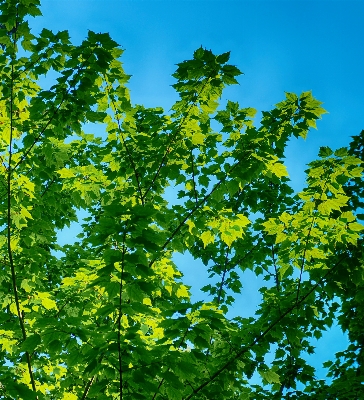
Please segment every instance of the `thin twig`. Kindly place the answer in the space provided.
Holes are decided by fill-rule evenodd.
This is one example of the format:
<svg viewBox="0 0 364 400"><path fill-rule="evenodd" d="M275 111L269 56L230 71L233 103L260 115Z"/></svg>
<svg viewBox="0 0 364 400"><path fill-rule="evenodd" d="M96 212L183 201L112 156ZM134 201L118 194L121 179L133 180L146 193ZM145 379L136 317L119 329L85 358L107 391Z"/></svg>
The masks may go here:
<svg viewBox="0 0 364 400"><path fill-rule="evenodd" d="M122 139L123 144L125 148L132 167L133 169L136 180L139 193L140 201L141 199L141 203L144 207L144 201L145 195L143 196L141 185L141 183L139 179L139 174L135 163L125 139L121 128L119 115L114 101L112 98L112 102L117 122L118 128L119 133Z"/></svg>
<svg viewBox="0 0 364 400"><path fill-rule="evenodd" d="M187 110L184 116L177 127L174 133L174 134L169 135L169 142L166 149L158 168L154 176L150 185L143 195L145 199L147 195L153 186L155 182L158 177L163 166L165 166L168 164L165 164L168 155L171 151L171 146L175 139L177 135L181 130L183 126L183 125L187 119L192 108L197 102L199 98L199 97L205 88L212 78L211 76L209 77L205 77L207 78L199 93L196 95L194 100L190 105Z"/></svg>
<svg viewBox="0 0 364 400"><path fill-rule="evenodd" d="M123 242L122 246L123 248L122 252L121 273L120 282L119 301L119 305L118 328L118 350L119 370L119 374L120 396L120 400L122 400L123 396L123 377L122 362L121 339L121 329L122 307L122 301L123 287L124 269L125 263L126 243L125 245L127 226L125 226L123 238Z"/></svg>
<svg viewBox="0 0 364 400"><path fill-rule="evenodd" d="M194 193L195 201L196 205L198 201L198 197L196 187L195 175L194 166L194 161L193 150L191 147L191 161L192 173L193 187Z"/></svg>

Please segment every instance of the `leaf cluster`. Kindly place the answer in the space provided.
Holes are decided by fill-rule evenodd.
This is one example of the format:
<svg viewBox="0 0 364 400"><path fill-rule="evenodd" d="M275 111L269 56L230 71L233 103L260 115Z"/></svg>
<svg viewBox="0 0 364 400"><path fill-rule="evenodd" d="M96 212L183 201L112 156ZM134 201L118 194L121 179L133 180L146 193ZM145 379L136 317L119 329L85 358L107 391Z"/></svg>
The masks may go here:
<svg viewBox="0 0 364 400"><path fill-rule="evenodd" d="M240 107L238 102L219 103L225 87L236 84L241 70L229 63L230 52L218 55L200 47L191 58L177 65L174 86L180 98L167 114L160 107L152 108L132 104L127 86L128 78L119 59L123 52L109 35L91 32L79 46L73 46L66 31L55 33L45 28L36 38L29 29L28 17L41 15L39 0L0 0L0 20L0 270L0 399L205 399L360 398L363 381L363 289L362 218L362 184L363 132L353 139L348 149L321 148L317 159L308 165L306 188L294 195L284 163L284 149L292 136L305 138L325 111L309 91L298 96L290 93L255 124L256 109ZM328 369L328 381L318 381L315 368L307 362L307 355L315 352L312 341L337 322L350 338L348 348L323 365ZM173 255L186 252L203 263L211 281L201 289L206 293L206 301L194 302ZM245 279L249 272L264 280L260 289L261 302L254 315L229 317L232 306L249 282ZM57 232L77 222L84 228L75 243L59 246ZM54 85L45 90L38 82L52 70L57 74ZM105 125L104 136L84 132L92 123ZM87 216L81 221L78 210L83 210ZM260 383L251 384L255 372Z"/></svg>

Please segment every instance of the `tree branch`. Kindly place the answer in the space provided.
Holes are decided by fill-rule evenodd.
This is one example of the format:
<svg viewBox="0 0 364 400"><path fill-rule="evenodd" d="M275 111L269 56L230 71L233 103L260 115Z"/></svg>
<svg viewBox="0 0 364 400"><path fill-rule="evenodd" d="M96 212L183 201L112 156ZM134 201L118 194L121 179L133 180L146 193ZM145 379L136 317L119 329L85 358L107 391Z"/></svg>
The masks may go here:
<svg viewBox="0 0 364 400"><path fill-rule="evenodd" d="M289 314L295 309L299 306L305 302L305 301L316 289L336 268L348 255L344 254L339 260L306 294L297 302L296 302L283 313L272 323L249 345L243 348L233 357L221 367L213 374L212 374L211 378L203 383L198 387L189 395L182 400L189 400L212 382L224 371L235 361L241 357L254 346L260 342L271 330Z"/></svg>

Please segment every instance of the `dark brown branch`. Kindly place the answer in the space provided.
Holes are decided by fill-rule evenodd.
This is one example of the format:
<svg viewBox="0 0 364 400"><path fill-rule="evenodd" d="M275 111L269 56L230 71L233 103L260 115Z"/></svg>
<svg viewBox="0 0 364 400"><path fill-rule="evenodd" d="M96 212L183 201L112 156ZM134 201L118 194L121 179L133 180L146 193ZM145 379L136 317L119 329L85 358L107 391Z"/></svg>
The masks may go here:
<svg viewBox="0 0 364 400"><path fill-rule="evenodd" d="M95 374L88 382L86 386L83 394L81 398L81 400L85 400L87 396L91 386L95 378Z"/></svg>
<svg viewBox="0 0 364 400"><path fill-rule="evenodd" d="M25 342L27 336L23 319L24 317L21 311L17 285L17 279L13 256L13 251L11 245L12 230L11 211L11 199L12 195L11 186L12 170L11 166L12 156L12 147L14 127L13 113L14 101L14 61L15 55L12 55L11 70L10 95L10 127L9 150L9 164L7 174L7 244L10 267L11 267L11 276L14 296L18 317L23 339ZM25 352L32 389L35 393L37 391L33 374L30 355L28 351ZM13 44L14 46L14 52L16 45L16 33L15 31ZM37 400L38 396L36 396Z"/></svg>

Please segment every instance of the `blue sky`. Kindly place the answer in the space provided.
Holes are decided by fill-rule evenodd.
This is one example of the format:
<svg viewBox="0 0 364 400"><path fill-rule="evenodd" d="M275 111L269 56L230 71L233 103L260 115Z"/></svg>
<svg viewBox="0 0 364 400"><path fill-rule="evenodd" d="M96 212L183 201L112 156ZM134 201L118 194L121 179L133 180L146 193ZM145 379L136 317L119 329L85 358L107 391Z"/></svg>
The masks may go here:
<svg viewBox="0 0 364 400"><path fill-rule="evenodd" d="M303 91L312 90L314 96L324 102L324 107L328 112L318 124L318 131L312 130L306 140L295 139L291 141L287 150L287 167L295 189L300 190L303 186L305 164L315 159L320 146L340 147L348 145L351 136L359 133L364 127L364 102L362 97L364 92L364 2L345 0L288 1L178 0L42 0L43 17L31 21L34 32L39 32L43 26L54 31L68 29L74 43L79 43L86 35L88 29L98 32L108 32L125 50L122 58L126 72L133 75L129 85L133 102L151 107L162 106L167 111L177 98L171 85L174 81L171 75L175 70L175 64L191 57L194 50L202 45L216 53L231 51L231 63L236 65L246 74L239 78L240 85L227 89L222 98L222 104L228 99L239 102L243 107L253 107L260 111L270 109L284 98L284 91L299 93ZM344 346L343 336L334 329L327 333L321 342L317 362L324 361ZM252 310L258 299L256 292L261 282L251 275L244 285L247 291L234 309L243 314ZM187 283L203 280L206 275L199 264L185 258L180 260L184 265Z"/></svg>
<svg viewBox="0 0 364 400"><path fill-rule="evenodd" d="M245 74L239 78L240 85L227 89L222 100L237 100L243 105L267 111L284 97L284 91L299 93L311 89L315 97L324 102L324 107L329 111L318 124L318 131L312 131L307 140L293 140L287 151L287 166L296 189L301 188L304 182L304 165L315 158L320 146L327 145L335 148L347 145L351 135L358 134L364 127L363 119L364 67L364 1L309 0L281 1L177 0L43 0L42 7L44 18L34 19L32 25L37 32L43 27L59 30L68 29L74 42L80 42L85 36L88 29L98 32L107 32L125 49L123 59L126 72L133 75L129 85L133 102L150 106L163 106L167 111L177 97L170 85L175 81L171 76L175 69L175 64L191 57L194 50L201 45L217 53L231 50L231 62L239 67Z"/></svg>

